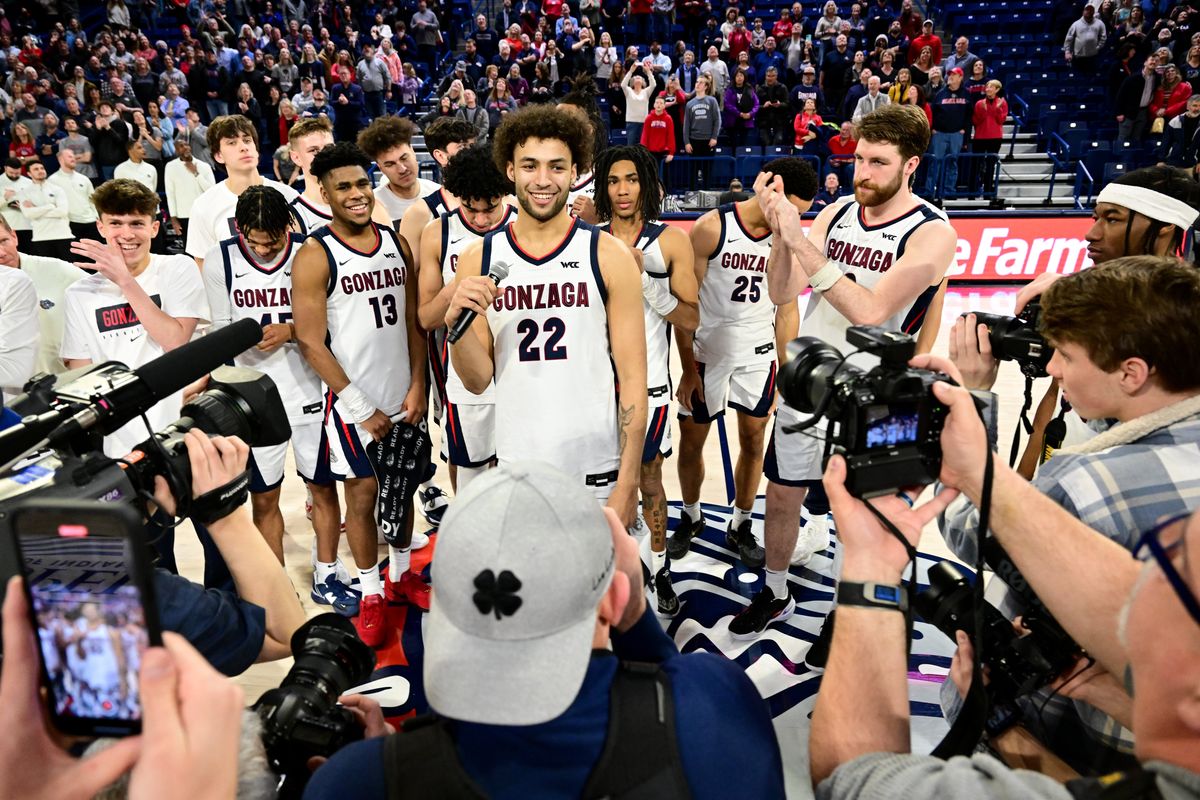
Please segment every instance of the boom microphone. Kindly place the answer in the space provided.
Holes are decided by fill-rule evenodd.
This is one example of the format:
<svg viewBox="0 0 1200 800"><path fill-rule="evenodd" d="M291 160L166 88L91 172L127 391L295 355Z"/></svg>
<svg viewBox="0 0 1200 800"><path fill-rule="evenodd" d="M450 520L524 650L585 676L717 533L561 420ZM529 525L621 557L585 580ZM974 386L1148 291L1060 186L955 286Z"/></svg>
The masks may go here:
<svg viewBox="0 0 1200 800"><path fill-rule="evenodd" d="M450 344L456 344L470 328L477 315L476 311L472 309L465 309L448 332L447 339ZM491 264L487 276L498 286L500 282L506 278L511 268L509 264L501 262Z"/></svg>
<svg viewBox="0 0 1200 800"><path fill-rule="evenodd" d="M263 340L263 332L259 323L251 319L243 319L177 348L157 358L134 370L145 390L145 396L152 405L180 390L228 362ZM116 428L130 420L125 419Z"/></svg>

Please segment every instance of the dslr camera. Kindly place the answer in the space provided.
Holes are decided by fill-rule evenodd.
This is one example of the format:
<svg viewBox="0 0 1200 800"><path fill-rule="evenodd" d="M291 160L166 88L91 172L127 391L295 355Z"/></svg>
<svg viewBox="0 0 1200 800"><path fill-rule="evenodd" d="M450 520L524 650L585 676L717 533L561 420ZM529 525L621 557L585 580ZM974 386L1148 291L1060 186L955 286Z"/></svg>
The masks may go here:
<svg viewBox="0 0 1200 800"><path fill-rule="evenodd" d="M1016 361L1023 375L1031 379L1047 377L1046 368L1054 353L1054 348L1046 342L1038 330L1038 324L1041 312L1040 302L1036 298L1026 305L1021 314L1013 317L973 311L978 322L987 326L993 355L998 361Z"/></svg>
<svg viewBox="0 0 1200 800"><path fill-rule="evenodd" d="M940 435L948 410L932 393L933 383L950 380L941 373L908 367L917 345L911 336L875 326L853 326L847 329L846 340L860 351L878 356L881 364L867 372L847 363L847 357L829 344L813 337L799 337L788 344L789 361L778 371L778 391L790 406L813 416L801 423L783 429L792 435L815 425L822 417L827 418L826 458L831 452L845 456L847 464L846 487L853 495L864 498L890 493L901 487L928 484L936 481L942 462Z"/></svg>
<svg viewBox="0 0 1200 800"><path fill-rule="evenodd" d="M363 730L353 713L338 704L338 698L349 689L368 680L376 664L375 652L359 638L351 622L335 613L325 613L311 619L295 632L290 643L295 663L279 686L264 693L253 707L262 722L264 746L271 769L281 778L280 798L300 797L309 776L307 761L314 756L328 757L344 746L362 738Z"/></svg>

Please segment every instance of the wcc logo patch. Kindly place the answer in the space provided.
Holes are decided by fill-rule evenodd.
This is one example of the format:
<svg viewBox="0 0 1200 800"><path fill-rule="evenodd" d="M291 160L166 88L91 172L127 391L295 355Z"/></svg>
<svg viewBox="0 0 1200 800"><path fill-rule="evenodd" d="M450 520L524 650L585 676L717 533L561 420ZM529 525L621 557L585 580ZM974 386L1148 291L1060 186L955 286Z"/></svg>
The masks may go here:
<svg viewBox="0 0 1200 800"><path fill-rule="evenodd" d="M99 308L95 312L98 332L103 333L135 327L141 324L136 314L128 303ZM161 296L155 293L150 299L160 308L162 307Z"/></svg>

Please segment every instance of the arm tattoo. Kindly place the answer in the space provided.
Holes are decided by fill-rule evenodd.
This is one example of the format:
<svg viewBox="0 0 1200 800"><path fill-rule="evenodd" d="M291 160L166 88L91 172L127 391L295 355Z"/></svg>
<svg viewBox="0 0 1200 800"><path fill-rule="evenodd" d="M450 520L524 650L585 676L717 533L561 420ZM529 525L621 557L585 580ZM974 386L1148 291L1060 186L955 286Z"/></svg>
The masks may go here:
<svg viewBox="0 0 1200 800"><path fill-rule="evenodd" d="M623 454L628 443L628 433L627 429L633 417L634 408L632 405L628 406L619 406L619 453Z"/></svg>

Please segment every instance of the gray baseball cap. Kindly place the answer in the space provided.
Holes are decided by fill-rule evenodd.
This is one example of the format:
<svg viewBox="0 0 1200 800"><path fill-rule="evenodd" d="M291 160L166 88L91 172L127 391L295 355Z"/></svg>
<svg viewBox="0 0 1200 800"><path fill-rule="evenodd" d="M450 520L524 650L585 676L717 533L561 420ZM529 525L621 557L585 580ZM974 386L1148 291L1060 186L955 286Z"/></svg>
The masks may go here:
<svg viewBox="0 0 1200 800"><path fill-rule="evenodd" d="M533 462L500 466L476 478L452 503L441 524L432 569L433 596L424 633L424 687L431 708L445 717L477 723L507 725L536 725L563 714L578 694L590 661L597 605L609 587L615 567L611 528L598 502L579 481L544 463Z"/></svg>

